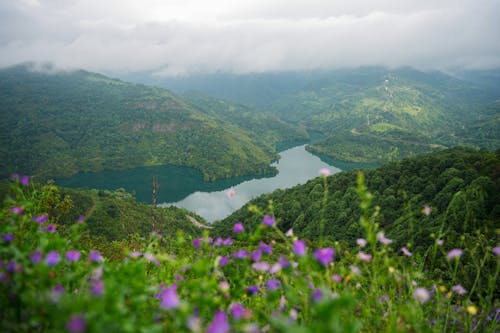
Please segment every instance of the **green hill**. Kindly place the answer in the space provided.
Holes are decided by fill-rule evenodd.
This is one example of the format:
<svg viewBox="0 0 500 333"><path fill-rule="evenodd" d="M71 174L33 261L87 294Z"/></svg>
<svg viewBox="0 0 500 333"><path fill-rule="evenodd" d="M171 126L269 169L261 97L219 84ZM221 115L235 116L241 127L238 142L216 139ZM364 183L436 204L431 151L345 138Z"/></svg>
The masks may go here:
<svg viewBox="0 0 500 333"><path fill-rule="evenodd" d="M457 244L460 234L471 235L478 230L489 237L491 242L495 242L495 232L500 224L500 205L498 201L500 190L499 168L500 164L500 155L463 148L456 148L387 164L379 168L364 171L367 188L373 195L373 204L381 208L376 220L398 247L410 243L417 249L425 249L432 244L431 234L443 236ZM353 170L339 173L325 179L317 178L306 183L287 190L277 190L272 193L256 198L224 220L214 223L214 233L230 234L235 221L245 221L245 227L252 228L261 224L262 216L249 212L249 207L256 206L267 211L268 202L272 200L273 214L280 218L279 226L284 232L291 228L296 235L309 239L320 239L320 225L324 222L324 233L327 238L351 244L363 234L359 221L361 214L356 180L358 171ZM423 214L424 205L429 205L432 212L428 217Z"/></svg>
<svg viewBox="0 0 500 333"><path fill-rule="evenodd" d="M29 66L19 66L0 70L0 176L5 177L14 172L31 174L40 179L70 176L79 172L125 169L133 167L168 164L194 167L202 171L206 180L253 174L262 174L275 172L268 164L278 156L270 144L262 145L263 140L255 141L255 135L241 127L228 121L221 123L220 119L204 112L164 89L128 83L85 71L65 72L41 72L32 70Z"/></svg>

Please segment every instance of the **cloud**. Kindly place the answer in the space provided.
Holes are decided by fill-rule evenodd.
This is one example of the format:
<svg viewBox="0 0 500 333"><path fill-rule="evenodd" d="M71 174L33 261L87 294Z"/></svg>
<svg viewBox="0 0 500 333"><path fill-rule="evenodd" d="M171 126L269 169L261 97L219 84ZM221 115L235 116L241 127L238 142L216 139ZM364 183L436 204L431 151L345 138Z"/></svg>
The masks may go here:
<svg viewBox="0 0 500 333"><path fill-rule="evenodd" d="M61 68L82 68L105 72L155 71L159 75L175 75L193 72L228 71L237 73L373 65L397 66L410 65L415 67L444 69L453 67L488 68L500 66L500 40L497 35L500 30L500 3L496 0L475 1L465 0L448 1L412 0L337 1L321 0L300 1L292 0L265 0L246 1L224 0L212 1L178 0L170 1L150 0L146 1L102 0L25 0L0 3L0 67L27 61L50 62Z"/></svg>

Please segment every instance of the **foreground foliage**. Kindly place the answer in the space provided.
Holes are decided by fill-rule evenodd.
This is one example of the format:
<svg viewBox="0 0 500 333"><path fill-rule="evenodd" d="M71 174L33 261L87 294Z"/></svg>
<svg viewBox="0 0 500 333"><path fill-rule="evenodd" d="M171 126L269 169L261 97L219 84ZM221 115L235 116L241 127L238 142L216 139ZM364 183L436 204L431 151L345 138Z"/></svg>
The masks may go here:
<svg viewBox="0 0 500 333"><path fill-rule="evenodd" d="M414 256L408 248L395 248L379 228L371 211L371 198L360 175L356 191L360 199L361 215L359 223L364 232L364 237L345 245L323 239L313 242L297 238L291 230L284 234L279 228L281 220L274 217L272 211L257 213L262 223L252 231L245 222L234 223L231 238L212 238L207 234L194 240L179 233L175 239L153 231L148 239L127 250L125 260L110 261L80 239L86 228L85 220L69 225L65 236L59 233L56 225L40 204L39 193L29 185L27 177L17 178L0 213L0 327L1 331L52 332L98 332L109 331L132 332L227 332L231 331L254 332L266 331L281 332L412 332L472 331L495 332L499 327L499 305L494 289L499 273L500 247L487 247L474 274L480 277L486 264L495 268L487 277L487 287L465 289L457 279L456 273L463 255L472 253L473 249L466 247L444 251L441 239L434 243L425 256ZM449 279L430 278L428 270L433 268L428 263L438 259L444 259L452 273Z"/></svg>

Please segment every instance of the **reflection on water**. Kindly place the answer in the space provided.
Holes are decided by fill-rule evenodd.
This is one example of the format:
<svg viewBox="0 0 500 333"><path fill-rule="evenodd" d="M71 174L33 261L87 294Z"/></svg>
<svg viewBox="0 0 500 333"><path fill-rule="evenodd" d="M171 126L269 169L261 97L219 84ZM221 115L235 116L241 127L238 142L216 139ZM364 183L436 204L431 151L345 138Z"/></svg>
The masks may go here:
<svg viewBox="0 0 500 333"><path fill-rule="evenodd" d="M203 217L208 221L213 221L221 219L227 216L242 206L251 199L262 194L267 193L279 188L283 189L291 187L298 184L304 183L308 180L319 176L319 170L323 168L329 168L333 173L341 170L320 160L320 158L310 153L305 150L305 145L303 145L280 152L281 158L275 165L280 172L275 176L270 178L255 179L244 181L233 187L236 194L229 199L227 195L227 189L215 191L196 191L180 201L164 203L163 206L173 205L178 207L182 207L195 212Z"/></svg>

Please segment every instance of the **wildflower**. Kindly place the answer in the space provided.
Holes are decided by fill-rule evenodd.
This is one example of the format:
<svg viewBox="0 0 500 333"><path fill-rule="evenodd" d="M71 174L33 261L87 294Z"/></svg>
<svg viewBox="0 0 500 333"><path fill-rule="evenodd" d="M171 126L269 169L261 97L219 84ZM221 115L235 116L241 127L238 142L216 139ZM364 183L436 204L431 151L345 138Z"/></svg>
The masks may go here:
<svg viewBox="0 0 500 333"><path fill-rule="evenodd" d="M55 233L56 229L56 226L54 224L50 224L44 229L42 229L46 232L53 233Z"/></svg>
<svg viewBox="0 0 500 333"><path fill-rule="evenodd" d="M358 254L358 258L363 261L368 262L372 259L372 255L370 254L365 253L362 251L361 250Z"/></svg>
<svg viewBox="0 0 500 333"><path fill-rule="evenodd" d="M463 253L464 252L460 249L453 249L449 251L447 255L447 259L450 260L455 258L459 258Z"/></svg>
<svg viewBox="0 0 500 333"><path fill-rule="evenodd" d="M267 254L271 254L272 252L272 245L264 244L266 243L261 242L259 245L259 249L263 252Z"/></svg>
<svg viewBox="0 0 500 333"><path fill-rule="evenodd" d="M325 266L327 266L333 261L335 252L333 248L322 248L324 249L319 249L315 251L314 256L316 260L320 263Z"/></svg>
<svg viewBox="0 0 500 333"><path fill-rule="evenodd" d="M2 234L2 239L7 243L11 243L14 239L14 235L12 234Z"/></svg>
<svg viewBox="0 0 500 333"><path fill-rule="evenodd" d="M230 258L226 256L221 256L219 260L219 266L222 267L226 266L228 263Z"/></svg>
<svg viewBox="0 0 500 333"><path fill-rule="evenodd" d="M88 259L89 261L98 263L103 261L103 258L99 251L92 250L89 252Z"/></svg>
<svg viewBox="0 0 500 333"><path fill-rule="evenodd" d="M149 253L144 253L143 257L149 262L151 262L158 266L160 265L160 262L153 254Z"/></svg>
<svg viewBox="0 0 500 333"><path fill-rule="evenodd" d="M275 263L274 266L273 264L269 271L270 274L275 274L279 272L280 270L281 272L282 267L279 263Z"/></svg>
<svg viewBox="0 0 500 333"><path fill-rule="evenodd" d="M222 245L225 246L230 246L232 243L232 239L233 238L229 237L227 238L222 241Z"/></svg>
<svg viewBox="0 0 500 333"><path fill-rule="evenodd" d="M425 205L423 209L423 213L427 216L429 216L431 212L431 207L427 205Z"/></svg>
<svg viewBox="0 0 500 333"><path fill-rule="evenodd" d="M463 286L459 285L456 285L452 287L452 291L456 293L458 295L462 295L466 294L467 291L465 290Z"/></svg>
<svg viewBox="0 0 500 333"><path fill-rule="evenodd" d="M244 317L247 312L247 311L243 305L239 303L233 303L230 308L231 314L234 319L238 320Z"/></svg>
<svg viewBox="0 0 500 333"><path fill-rule="evenodd" d="M414 291L413 296L417 301L423 304L424 303L428 301L430 297L430 295L427 289L423 288L416 288Z"/></svg>
<svg viewBox="0 0 500 333"><path fill-rule="evenodd" d="M85 219L85 217L83 216L79 216L77 220L77 223L83 223Z"/></svg>
<svg viewBox="0 0 500 333"><path fill-rule="evenodd" d="M377 238L382 244L387 245L392 243L392 240L385 237L384 233L383 232L379 232L378 234L377 232Z"/></svg>
<svg viewBox="0 0 500 333"><path fill-rule="evenodd" d="M262 251L258 249L256 250L252 253L251 260L254 261L260 261L260 260L262 256Z"/></svg>
<svg viewBox="0 0 500 333"><path fill-rule="evenodd" d="M157 232L158 231L153 230L150 235L153 237L156 237L160 239L164 236L162 234Z"/></svg>
<svg viewBox="0 0 500 333"><path fill-rule="evenodd" d="M68 250L66 253L66 258L68 262L75 262L79 260L80 258L80 252L75 250Z"/></svg>
<svg viewBox="0 0 500 333"><path fill-rule="evenodd" d="M52 289L50 293L50 299L55 303L59 301L60 297L64 294L65 290L63 286L60 284L56 284Z"/></svg>
<svg viewBox="0 0 500 333"><path fill-rule="evenodd" d="M195 313L190 316L187 321L187 327L193 332L201 332L201 321L199 316Z"/></svg>
<svg viewBox="0 0 500 333"><path fill-rule="evenodd" d="M364 247L366 246L367 242L364 238L358 238L356 241L357 245L363 248Z"/></svg>
<svg viewBox="0 0 500 333"><path fill-rule="evenodd" d="M336 274L335 274L333 276L332 274L332 279L334 282L339 283L342 281L342 277L340 275Z"/></svg>
<svg viewBox="0 0 500 333"><path fill-rule="evenodd" d="M240 223L236 223L233 228L233 232L237 234L242 232L244 231L244 227L242 223L238 222Z"/></svg>
<svg viewBox="0 0 500 333"><path fill-rule="evenodd" d="M284 257L280 257L278 261L279 265L283 268L286 268L290 266L290 264L286 258Z"/></svg>
<svg viewBox="0 0 500 333"><path fill-rule="evenodd" d="M11 175L11 178L16 181L19 180L19 174L15 173Z"/></svg>
<svg viewBox="0 0 500 333"><path fill-rule="evenodd" d="M237 259L245 259L248 255L247 251L241 249L237 251L238 252L233 253L233 257Z"/></svg>
<svg viewBox="0 0 500 333"><path fill-rule="evenodd" d="M306 253L306 246L305 242L300 240L296 240L293 245L292 251L298 256L304 256Z"/></svg>
<svg viewBox="0 0 500 333"><path fill-rule="evenodd" d="M296 309L291 309L290 312L290 319L293 319L291 320L296 321L298 317L298 313Z"/></svg>
<svg viewBox="0 0 500 333"><path fill-rule="evenodd" d="M245 289L248 293L253 294L257 293L259 289L259 287L257 286L251 286L249 287L248 287Z"/></svg>
<svg viewBox="0 0 500 333"><path fill-rule="evenodd" d="M329 176L331 175L331 171L327 168L323 168L319 170L319 173L323 176Z"/></svg>
<svg viewBox="0 0 500 333"><path fill-rule="evenodd" d="M226 193L226 194L229 199L236 195L236 192L234 188L231 188L227 190Z"/></svg>
<svg viewBox="0 0 500 333"><path fill-rule="evenodd" d="M10 210L12 213L19 215L22 215L24 213L22 208L17 206L16 207L11 207Z"/></svg>
<svg viewBox="0 0 500 333"><path fill-rule="evenodd" d="M42 260L42 254L40 249L37 249L36 251L30 254L30 259L33 264L37 264L41 262Z"/></svg>
<svg viewBox="0 0 500 333"><path fill-rule="evenodd" d="M478 311L477 307L473 305L471 305L467 307L467 312L472 315L476 315Z"/></svg>
<svg viewBox="0 0 500 333"><path fill-rule="evenodd" d="M269 279L266 284L267 288L272 291L276 290L277 289L281 286L281 282L279 280L275 279Z"/></svg>
<svg viewBox="0 0 500 333"><path fill-rule="evenodd" d="M176 290L177 290L177 284L172 284L169 288L165 288L164 284L160 288L160 292L155 297L160 299L160 307L163 309L173 309L178 307L180 303Z"/></svg>
<svg viewBox="0 0 500 333"><path fill-rule="evenodd" d="M388 297L385 295L383 295L383 296L379 298L379 302L384 302L388 301Z"/></svg>
<svg viewBox="0 0 500 333"><path fill-rule="evenodd" d="M320 289L315 289L312 294L311 296L313 300L313 301L318 302L320 302L322 298L322 293Z"/></svg>
<svg viewBox="0 0 500 333"><path fill-rule="evenodd" d="M266 262L257 262L253 264L252 263L252 268L257 271L262 272L266 272L268 271L270 267L268 263Z"/></svg>
<svg viewBox="0 0 500 333"><path fill-rule="evenodd" d="M48 251L46 258L46 262L48 266L53 266L57 264L60 260L60 256L58 252L56 251L50 251L49 253Z"/></svg>
<svg viewBox="0 0 500 333"><path fill-rule="evenodd" d="M266 225L271 227L274 226L276 219L273 217L271 217L267 215L265 215L263 219L263 223Z"/></svg>
<svg viewBox="0 0 500 333"><path fill-rule="evenodd" d="M200 249L201 245L201 243L203 240L203 238L194 238L192 242L194 247L197 249Z"/></svg>
<svg viewBox="0 0 500 333"><path fill-rule="evenodd" d="M14 261L13 259L9 261L9 263L6 268L7 270L8 271L13 272L17 270L18 268L18 266L15 260Z"/></svg>
<svg viewBox="0 0 500 333"><path fill-rule="evenodd" d="M38 223L42 224L46 222L48 218L48 216L49 215L45 214L40 216L37 215L33 216L32 220Z"/></svg>
<svg viewBox="0 0 500 333"><path fill-rule="evenodd" d="M293 237L294 233L293 235L293 229L289 229L285 234L286 237Z"/></svg>
<svg viewBox="0 0 500 333"><path fill-rule="evenodd" d="M213 320L210 324L207 329L207 333L227 333L230 331L230 327L227 316L224 312L221 311L217 311L214 316Z"/></svg>
<svg viewBox="0 0 500 333"><path fill-rule="evenodd" d="M21 179L22 180L20 182L22 186L24 186L28 185L29 181L29 176L24 175Z"/></svg>
<svg viewBox="0 0 500 333"><path fill-rule="evenodd" d="M219 283L219 287L221 290L221 291L225 293L229 291L230 287L230 286L229 282L225 281L223 281Z"/></svg>
<svg viewBox="0 0 500 333"><path fill-rule="evenodd" d="M130 257L134 258L138 258L138 257L142 256L142 252L138 251L133 251L129 253Z"/></svg>
<svg viewBox="0 0 500 333"><path fill-rule="evenodd" d="M412 254L406 247L402 247L401 250L405 256L411 257L412 255Z"/></svg>
<svg viewBox="0 0 500 333"><path fill-rule="evenodd" d="M74 315L69 318L69 319L66 324L66 326L67 330L71 333L81 333L85 332L86 328L86 323L83 317L78 315Z"/></svg>
<svg viewBox="0 0 500 333"><path fill-rule="evenodd" d="M285 296L283 295L281 295L279 306L281 312L283 312L285 310L287 301L286 300Z"/></svg>
<svg viewBox="0 0 500 333"><path fill-rule="evenodd" d="M492 249L492 253L496 255L496 256L500 256L500 246L497 246Z"/></svg>
<svg viewBox="0 0 500 333"><path fill-rule="evenodd" d="M90 283L91 289L92 294L93 294L96 296L100 296L103 294L104 286L104 282L100 279L92 279Z"/></svg>
<svg viewBox="0 0 500 333"><path fill-rule="evenodd" d="M355 275L359 275L361 274L361 270L356 266L352 265L350 267L351 272Z"/></svg>

